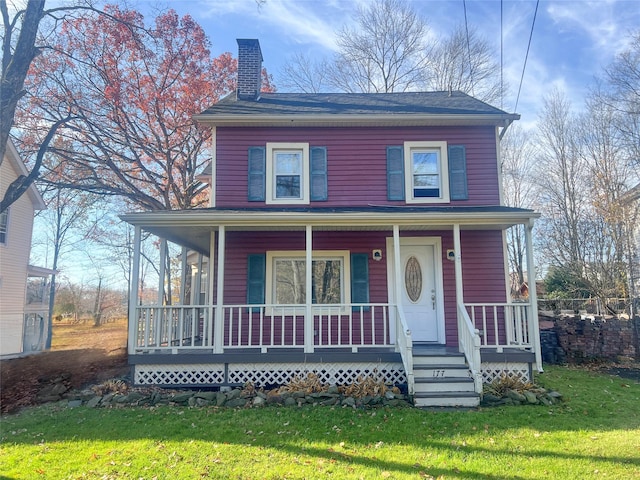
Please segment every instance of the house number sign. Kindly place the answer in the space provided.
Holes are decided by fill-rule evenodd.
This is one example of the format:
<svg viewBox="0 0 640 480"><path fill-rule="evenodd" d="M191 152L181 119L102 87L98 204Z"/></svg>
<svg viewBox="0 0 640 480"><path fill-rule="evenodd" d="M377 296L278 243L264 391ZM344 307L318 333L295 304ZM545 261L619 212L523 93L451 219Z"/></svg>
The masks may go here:
<svg viewBox="0 0 640 480"><path fill-rule="evenodd" d="M410 300L415 303L419 300L422 290L422 273L419 261L415 256L411 256L407 261L405 269L405 286L407 294Z"/></svg>

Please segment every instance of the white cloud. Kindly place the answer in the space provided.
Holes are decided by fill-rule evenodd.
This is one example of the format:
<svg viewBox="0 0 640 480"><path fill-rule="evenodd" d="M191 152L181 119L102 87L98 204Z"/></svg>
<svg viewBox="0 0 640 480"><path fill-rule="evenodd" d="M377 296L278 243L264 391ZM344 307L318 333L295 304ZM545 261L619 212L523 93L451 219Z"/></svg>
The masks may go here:
<svg viewBox="0 0 640 480"><path fill-rule="evenodd" d="M343 3L329 2L319 10L315 2L304 2L293 0L269 0L260 6L255 0L206 0L207 9L206 16L210 17L221 17L227 15L240 15L273 29L272 33L280 37L289 43L300 44L315 44L330 50L335 50L334 30L338 20L344 18Z"/></svg>

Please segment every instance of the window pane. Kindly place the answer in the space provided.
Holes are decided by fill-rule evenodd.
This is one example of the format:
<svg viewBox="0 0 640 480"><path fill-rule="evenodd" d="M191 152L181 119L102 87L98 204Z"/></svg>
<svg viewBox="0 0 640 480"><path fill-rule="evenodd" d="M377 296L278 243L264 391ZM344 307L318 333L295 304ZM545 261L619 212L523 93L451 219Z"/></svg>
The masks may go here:
<svg viewBox="0 0 640 480"><path fill-rule="evenodd" d="M438 174L438 156L436 152L419 152L412 152L413 166L413 174Z"/></svg>
<svg viewBox="0 0 640 480"><path fill-rule="evenodd" d="M413 198L435 198L440 197L440 177L439 152L432 150L428 151L412 151L413 185Z"/></svg>
<svg viewBox="0 0 640 480"><path fill-rule="evenodd" d="M275 152L275 168L276 174L280 174L284 175L291 174L299 175L301 172L301 160L302 156L301 152Z"/></svg>
<svg viewBox="0 0 640 480"><path fill-rule="evenodd" d="M342 303L341 298L341 280L342 262L337 259L330 259L326 260L313 260L313 304L338 304Z"/></svg>
<svg viewBox="0 0 640 480"><path fill-rule="evenodd" d="M300 182L300 176L296 176L276 175L276 198L300 198L301 193Z"/></svg>
<svg viewBox="0 0 640 480"><path fill-rule="evenodd" d="M275 259L274 265L275 275L275 304L302 304L306 303L305 288L305 261L301 259Z"/></svg>

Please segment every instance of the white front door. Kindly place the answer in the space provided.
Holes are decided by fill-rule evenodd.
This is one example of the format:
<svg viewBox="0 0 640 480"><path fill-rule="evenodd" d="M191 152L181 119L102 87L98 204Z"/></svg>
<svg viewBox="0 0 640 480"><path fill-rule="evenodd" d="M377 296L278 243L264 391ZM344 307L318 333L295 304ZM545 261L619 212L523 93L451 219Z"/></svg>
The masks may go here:
<svg viewBox="0 0 640 480"><path fill-rule="evenodd" d="M411 331L413 341L445 343L442 286L441 252L439 238L428 237L400 238L400 285L396 285L396 297L403 310L408 327ZM389 251L389 257L393 257L393 251Z"/></svg>

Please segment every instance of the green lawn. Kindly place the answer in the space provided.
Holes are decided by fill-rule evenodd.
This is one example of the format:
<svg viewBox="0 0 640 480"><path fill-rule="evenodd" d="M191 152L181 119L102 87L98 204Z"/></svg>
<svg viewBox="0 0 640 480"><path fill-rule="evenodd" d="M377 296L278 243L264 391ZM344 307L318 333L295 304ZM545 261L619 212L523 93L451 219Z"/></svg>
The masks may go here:
<svg viewBox="0 0 640 480"><path fill-rule="evenodd" d="M329 478L350 479L368 478L527 479L640 479L640 383L577 369L553 367L537 378L537 383L564 393L565 403L554 406L495 407L471 411L423 411L409 408L365 410L325 407L272 407L242 410L179 407L106 409L40 407L2 418L0 441L0 477L11 479L48 478L57 479L184 479L207 478L257 479Z"/></svg>

